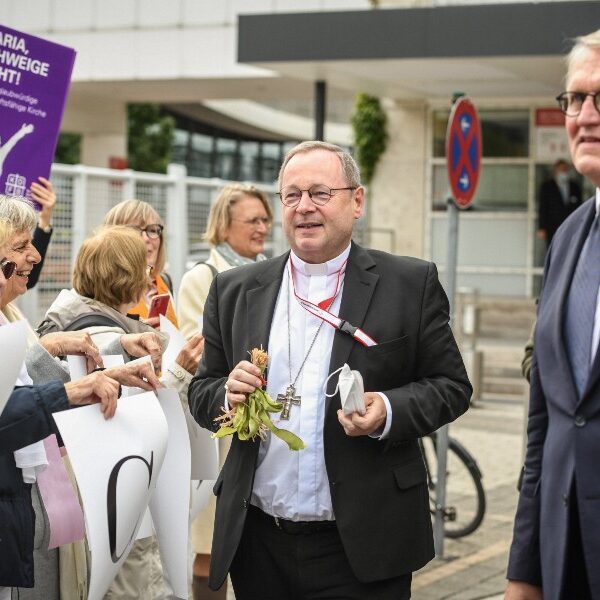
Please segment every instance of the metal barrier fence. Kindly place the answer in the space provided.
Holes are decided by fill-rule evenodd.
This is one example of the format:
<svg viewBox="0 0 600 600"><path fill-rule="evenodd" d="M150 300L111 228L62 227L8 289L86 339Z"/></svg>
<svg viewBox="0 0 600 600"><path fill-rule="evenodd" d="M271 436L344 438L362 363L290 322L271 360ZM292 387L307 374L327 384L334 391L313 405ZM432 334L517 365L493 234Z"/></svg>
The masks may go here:
<svg viewBox="0 0 600 600"><path fill-rule="evenodd" d="M210 207L220 189L230 181L189 177L184 166L171 164L166 175L137 172L130 170L115 170L78 165L74 166L55 164L52 169L52 180L58 198L53 218L53 236L38 285L19 300L19 304L32 324L36 326L42 319L47 309L60 290L71 287L72 266L81 244L90 233L101 224L104 216L111 207L124 200L134 198L146 201L157 210L165 224L165 240L167 252L167 269L172 278L176 291L184 272L199 260L203 260L208 256L209 248L202 238L207 222ZM266 246L266 253L272 257L284 252L288 247L281 225L281 203L276 195L276 185L254 184L269 195L274 214L274 225ZM366 230L362 218L355 229L355 239L361 244L366 243Z"/></svg>

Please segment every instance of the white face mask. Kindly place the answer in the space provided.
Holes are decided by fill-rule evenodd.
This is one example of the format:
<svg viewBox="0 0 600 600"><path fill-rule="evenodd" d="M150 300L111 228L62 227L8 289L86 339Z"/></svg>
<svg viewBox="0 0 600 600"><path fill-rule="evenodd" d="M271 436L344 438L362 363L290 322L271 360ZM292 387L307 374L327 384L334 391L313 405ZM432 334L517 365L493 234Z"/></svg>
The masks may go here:
<svg viewBox="0 0 600 600"><path fill-rule="evenodd" d="M339 391L342 409L346 416L354 412L358 412L362 416L366 411L364 401L364 389L363 378L359 371L353 370L345 363L343 366L329 375L324 385L325 395L328 397L332 397ZM335 390L332 394L327 394L326 389L329 379L338 372L340 373Z"/></svg>
<svg viewBox="0 0 600 600"><path fill-rule="evenodd" d="M569 181L569 174L566 172L560 172L556 174L556 179L557 183L562 184L567 184Z"/></svg>

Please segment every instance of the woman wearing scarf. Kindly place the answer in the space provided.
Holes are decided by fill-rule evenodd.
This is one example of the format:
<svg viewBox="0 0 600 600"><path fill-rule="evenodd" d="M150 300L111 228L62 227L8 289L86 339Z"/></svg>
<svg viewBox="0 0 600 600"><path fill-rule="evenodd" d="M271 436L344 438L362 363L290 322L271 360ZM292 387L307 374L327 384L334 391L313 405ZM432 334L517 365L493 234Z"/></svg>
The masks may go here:
<svg viewBox="0 0 600 600"><path fill-rule="evenodd" d="M263 253L265 240L271 229L273 218L272 211L265 193L254 187L232 184L223 188L211 208L204 238L212 246L208 261L197 264L183 276L178 295L178 317L182 334L189 340L199 329L199 319L203 315L205 303L212 280L217 273L239 266L266 259Z"/></svg>

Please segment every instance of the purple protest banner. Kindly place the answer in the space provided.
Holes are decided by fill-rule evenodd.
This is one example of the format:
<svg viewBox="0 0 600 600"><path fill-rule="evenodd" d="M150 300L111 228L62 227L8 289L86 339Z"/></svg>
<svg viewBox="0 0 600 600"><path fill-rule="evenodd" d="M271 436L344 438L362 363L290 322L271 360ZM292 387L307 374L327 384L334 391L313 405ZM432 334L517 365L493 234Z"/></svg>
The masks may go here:
<svg viewBox="0 0 600 600"><path fill-rule="evenodd" d="M70 48L14 30L0 24L0 194L15 195L31 197L29 187L40 176L48 178L53 159L75 58L75 51Z"/></svg>

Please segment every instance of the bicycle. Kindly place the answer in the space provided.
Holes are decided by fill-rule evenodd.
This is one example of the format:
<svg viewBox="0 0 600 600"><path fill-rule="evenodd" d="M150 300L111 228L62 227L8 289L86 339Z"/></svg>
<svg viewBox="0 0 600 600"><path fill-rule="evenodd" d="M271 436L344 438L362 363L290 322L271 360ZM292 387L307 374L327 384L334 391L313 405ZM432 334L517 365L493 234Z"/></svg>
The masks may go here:
<svg viewBox="0 0 600 600"><path fill-rule="evenodd" d="M486 508L486 499L482 481L482 474L474 458L460 442L453 438L448 438L448 445L446 479L446 498L445 505L442 510L445 536L453 539L462 537L473 533L482 523ZM427 473L431 514L435 516L437 475L437 434L433 433L419 441Z"/></svg>

